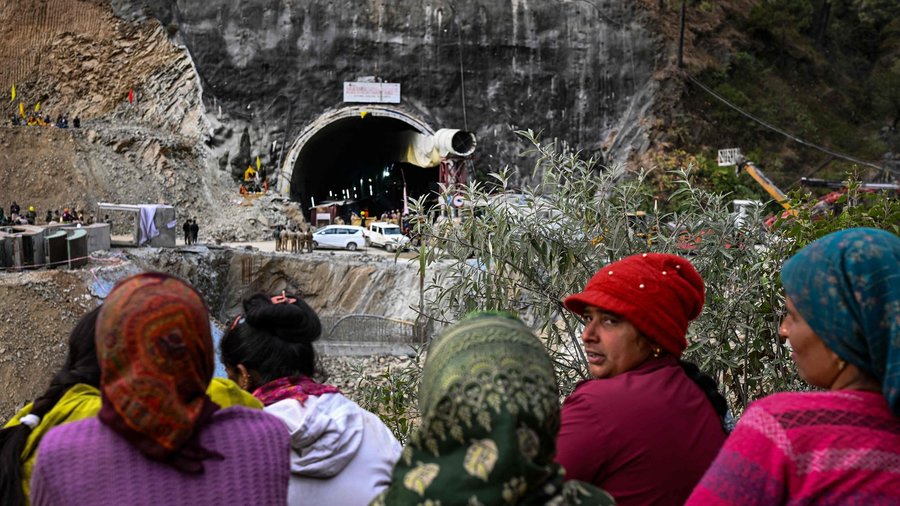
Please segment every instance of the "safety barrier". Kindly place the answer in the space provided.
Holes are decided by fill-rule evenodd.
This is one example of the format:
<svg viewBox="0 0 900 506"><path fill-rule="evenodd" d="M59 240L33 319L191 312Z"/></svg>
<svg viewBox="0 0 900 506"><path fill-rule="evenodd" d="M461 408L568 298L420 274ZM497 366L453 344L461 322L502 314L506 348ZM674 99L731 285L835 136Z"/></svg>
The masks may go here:
<svg viewBox="0 0 900 506"><path fill-rule="evenodd" d="M375 315L361 314L353 314L340 317L321 317L323 332L321 339L325 341L335 341L395 344L420 344L425 342L427 337L424 328L412 322Z"/></svg>
<svg viewBox="0 0 900 506"><path fill-rule="evenodd" d="M109 225L104 223L88 225L76 225L51 223L43 226L29 225L14 225L0 226L0 272L63 266L75 268L88 264L89 253L110 249Z"/></svg>

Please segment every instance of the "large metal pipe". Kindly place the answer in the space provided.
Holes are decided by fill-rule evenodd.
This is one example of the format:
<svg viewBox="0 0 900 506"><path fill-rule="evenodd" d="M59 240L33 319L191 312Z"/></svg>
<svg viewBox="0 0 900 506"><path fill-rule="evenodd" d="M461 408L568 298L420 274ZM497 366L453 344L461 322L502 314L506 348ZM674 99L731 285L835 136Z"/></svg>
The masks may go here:
<svg viewBox="0 0 900 506"><path fill-rule="evenodd" d="M455 129L438 129L434 135L434 144L441 156L446 156L449 154L457 156L468 156L474 153L477 141L474 133Z"/></svg>
<svg viewBox="0 0 900 506"><path fill-rule="evenodd" d="M433 136L415 132L406 132L401 137L402 152L398 157L400 161L423 167L433 167L439 164L441 159L449 155L458 156L468 156L475 152L477 141L474 133L456 129L438 129Z"/></svg>

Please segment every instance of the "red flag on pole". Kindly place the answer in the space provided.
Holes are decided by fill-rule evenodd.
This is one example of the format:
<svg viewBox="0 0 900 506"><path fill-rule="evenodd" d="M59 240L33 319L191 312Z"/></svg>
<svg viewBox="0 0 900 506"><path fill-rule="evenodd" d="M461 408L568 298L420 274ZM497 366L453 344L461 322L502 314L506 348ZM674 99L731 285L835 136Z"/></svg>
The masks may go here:
<svg viewBox="0 0 900 506"><path fill-rule="evenodd" d="M133 104L134 100L134 90L132 89L130 89L128 96L128 100L130 104Z"/></svg>

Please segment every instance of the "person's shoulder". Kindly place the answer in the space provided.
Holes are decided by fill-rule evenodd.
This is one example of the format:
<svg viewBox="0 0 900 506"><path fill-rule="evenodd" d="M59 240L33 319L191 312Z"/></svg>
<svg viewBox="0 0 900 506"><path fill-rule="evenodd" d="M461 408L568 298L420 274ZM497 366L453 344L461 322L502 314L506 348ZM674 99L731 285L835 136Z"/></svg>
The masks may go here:
<svg viewBox="0 0 900 506"><path fill-rule="evenodd" d="M62 458L67 454L77 459L86 448L95 448L108 430L96 416L52 427L41 440L38 456L56 455Z"/></svg>
<svg viewBox="0 0 900 506"><path fill-rule="evenodd" d="M832 405L836 402L841 403L841 394L836 392L784 392L773 394L762 398L751 403L747 409L747 413L759 412L764 412L775 415L787 412L792 412L825 408Z"/></svg>
<svg viewBox="0 0 900 506"><path fill-rule="evenodd" d="M232 442L228 444L243 444L238 441L255 441L260 442L264 441L289 446L290 435L282 420L262 410L250 408L243 406L233 406L215 411L209 423L204 429L205 437L212 437L217 440L221 438Z"/></svg>
<svg viewBox="0 0 900 506"><path fill-rule="evenodd" d="M568 399L589 399L593 402L601 401L604 402L625 402L630 403L643 398L641 385L642 381L636 381L632 375L625 373L612 378L598 379L591 379L585 380L578 384Z"/></svg>
<svg viewBox="0 0 900 506"><path fill-rule="evenodd" d="M240 405L235 405L217 410L212 417L213 423L218 425L229 424L240 424L244 423L268 425L274 423L281 424L277 417L275 417L263 410L248 407Z"/></svg>

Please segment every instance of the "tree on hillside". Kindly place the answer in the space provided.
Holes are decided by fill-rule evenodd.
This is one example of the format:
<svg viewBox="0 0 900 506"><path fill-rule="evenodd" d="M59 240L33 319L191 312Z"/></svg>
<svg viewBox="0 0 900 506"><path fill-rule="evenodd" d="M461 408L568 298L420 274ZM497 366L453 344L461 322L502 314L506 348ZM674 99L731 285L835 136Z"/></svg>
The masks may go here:
<svg viewBox="0 0 900 506"><path fill-rule="evenodd" d="M814 12L813 8L809 0L769 0L759 4L752 9L750 17L751 23L756 27L770 33L774 38L780 42L780 51L786 46L787 34L792 31L802 32L810 26Z"/></svg>

